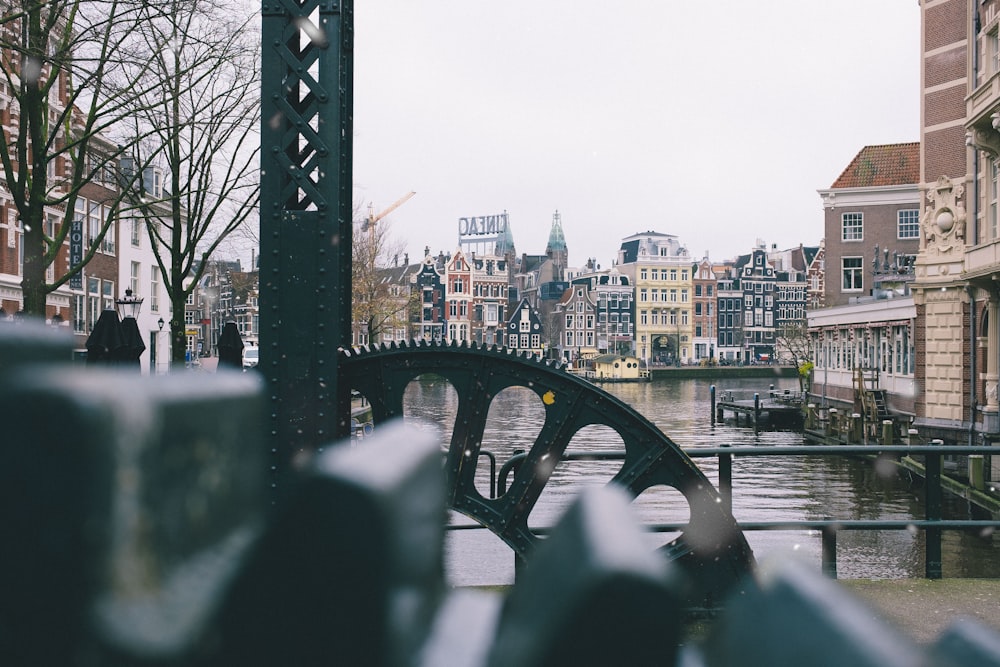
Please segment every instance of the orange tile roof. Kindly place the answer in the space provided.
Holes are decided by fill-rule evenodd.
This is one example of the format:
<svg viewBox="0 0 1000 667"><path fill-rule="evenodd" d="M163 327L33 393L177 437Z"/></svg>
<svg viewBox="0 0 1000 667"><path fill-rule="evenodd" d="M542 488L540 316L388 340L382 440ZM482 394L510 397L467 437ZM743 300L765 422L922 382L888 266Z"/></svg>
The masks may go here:
<svg viewBox="0 0 1000 667"><path fill-rule="evenodd" d="M831 189L919 184L919 142L869 146L862 149L832 185Z"/></svg>

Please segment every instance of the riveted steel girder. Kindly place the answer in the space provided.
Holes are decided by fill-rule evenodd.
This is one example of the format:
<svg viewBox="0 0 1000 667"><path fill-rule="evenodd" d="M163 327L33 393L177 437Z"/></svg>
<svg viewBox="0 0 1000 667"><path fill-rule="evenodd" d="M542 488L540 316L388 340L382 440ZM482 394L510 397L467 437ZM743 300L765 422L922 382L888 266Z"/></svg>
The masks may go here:
<svg viewBox="0 0 1000 667"><path fill-rule="evenodd" d="M264 0L262 15L262 114L260 264L260 369L268 385L270 436L279 471L298 453L346 436L350 424L339 418L350 401L337 379L337 350L350 342L351 313L353 46L353 2L349 0Z"/></svg>

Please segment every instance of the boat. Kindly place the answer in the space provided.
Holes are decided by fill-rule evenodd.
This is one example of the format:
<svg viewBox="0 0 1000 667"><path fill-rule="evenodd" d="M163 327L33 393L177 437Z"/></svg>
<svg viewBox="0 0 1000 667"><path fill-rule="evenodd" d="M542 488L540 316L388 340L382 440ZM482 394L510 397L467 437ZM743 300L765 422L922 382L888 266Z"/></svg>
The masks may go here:
<svg viewBox="0 0 1000 667"><path fill-rule="evenodd" d="M651 377L648 369L643 367L638 358L629 355L613 354L601 354L581 361L578 366L569 371L594 383L617 382L644 382L649 381Z"/></svg>

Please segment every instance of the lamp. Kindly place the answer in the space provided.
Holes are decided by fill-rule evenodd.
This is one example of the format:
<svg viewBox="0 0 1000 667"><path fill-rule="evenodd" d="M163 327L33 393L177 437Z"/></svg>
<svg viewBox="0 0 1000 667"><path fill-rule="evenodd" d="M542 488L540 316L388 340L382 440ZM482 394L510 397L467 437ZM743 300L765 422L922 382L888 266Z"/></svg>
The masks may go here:
<svg viewBox="0 0 1000 667"><path fill-rule="evenodd" d="M126 289L125 296L115 301L116 308L121 319L130 317L134 319L138 316L143 301L143 297L134 297L131 289Z"/></svg>
<svg viewBox="0 0 1000 667"><path fill-rule="evenodd" d="M165 323L162 317L160 317L157 322L159 330L160 331L162 332Z"/></svg>

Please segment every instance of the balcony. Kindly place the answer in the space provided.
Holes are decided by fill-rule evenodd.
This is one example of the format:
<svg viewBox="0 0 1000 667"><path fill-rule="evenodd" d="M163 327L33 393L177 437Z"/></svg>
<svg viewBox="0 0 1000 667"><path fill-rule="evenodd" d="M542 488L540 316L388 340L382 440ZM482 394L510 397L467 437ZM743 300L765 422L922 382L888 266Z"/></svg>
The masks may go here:
<svg viewBox="0 0 1000 667"><path fill-rule="evenodd" d="M969 248L965 254L965 263L963 277L968 280L972 280L1000 273L1000 240L994 240Z"/></svg>

